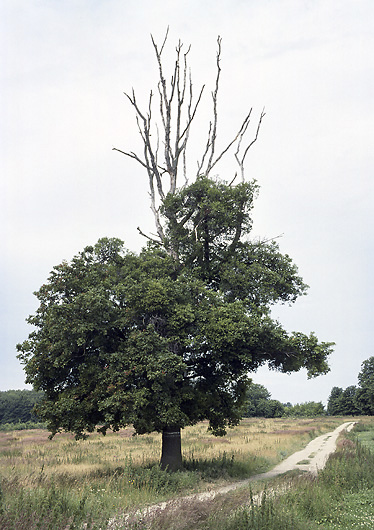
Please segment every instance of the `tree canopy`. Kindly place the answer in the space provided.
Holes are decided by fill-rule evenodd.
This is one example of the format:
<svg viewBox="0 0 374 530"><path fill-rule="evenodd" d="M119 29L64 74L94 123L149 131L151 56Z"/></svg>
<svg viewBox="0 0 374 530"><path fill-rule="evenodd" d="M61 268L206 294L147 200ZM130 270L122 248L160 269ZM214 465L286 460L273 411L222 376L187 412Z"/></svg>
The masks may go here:
<svg viewBox="0 0 374 530"><path fill-rule="evenodd" d="M249 386L246 393L246 400L243 415L245 417L263 417L270 418L283 416L284 411L284 406L279 401L271 399L271 394L263 385L254 383L252 382Z"/></svg>
<svg viewBox="0 0 374 530"><path fill-rule="evenodd" d="M178 254L187 258L176 259L157 245L150 244L138 254L127 251L119 239L103 239L68 261L55 267L48 280L36 294L41 305L29 322L37 328L24 343L18 346L20 359L24 362L28 383L45 392L45 399L38 411L54 433L62 429L75 432L78 438L100 425L100 430L117 429L132 422L138 433L161 431L170 425L183 427L207 418L214 434L224 434L226 426L239 422L249 374L265 363L277 370L289 373L305 367L311 377L328 371L327 357L331 350L331 343L319 343L314 334L288 333L270 316L269 307L277 301L286 302L303 292L305 287L289 257L281 254L275 242L265 243L238 242L235 251L229 251L233 241L225 233L215 237L210 235L219 224L212 220L206 232L206 254L184 249L193 247L194 225L179 238L169 229L179 243ZM219 205L225 203L225 195L218 194L211 203L204 194L204 209L220 211ZM222 189L223 184L200 178L210 188ZM225 216L221 211L220 216L224 228ZM247 188L243 188L243 196L247 198ZM192 197L196 186L192 185Z"/></svg>
<svg viewBox="0 0 374 530"><path fill-rule="evenodd" d="M327 411L329 415L338 415L342 414L343 406L342 407L343 395L343 388L335 386L334 386L331 391L328 400Z"/></svg>
<svg viewBox="0 0 374 530"><path fill-rule="evenodd" d="M320 416L325 414L325 409L323 403L319 402L309 401L310 402L298 403L290 406L286 406L284 410L284 415L294 417L315 417Z"/></svg>
<svg viewBox="0 0 374 530"><path fill-rule="evenodd" d="M360 409L357 403L357 386L352 385L344 389L337 387L333 387L329 396L328 401L327 411L329 415L356 415L361 413Z"/></svg>
<svg viewBox="0 0 374 530"><path fill-rule="evenodd" d="M371 357L362 363L361 370L358 375L358 386L353 385L349 386L345 389L338 387L333 387L329 397L327 410L329 415L374 415L374 357Z"/></svg>
<svg viewBox="0 0 374 530"><path fill-rule="evenodd" d="M33 412L34 405L40 401L43 395L32 390L9 390L0 392L0 425L8 423L23 423L35 421L36 417Z"/></svg>
<svg viewBox="0 0 374 530"><path fill-rule="evenodd" d="M356 397L356 402L357 406L362 413L363 414L374 415L374 357L370 357L362 363L360 373L358 374L358 378L359 386L357 390Z"/></svg>

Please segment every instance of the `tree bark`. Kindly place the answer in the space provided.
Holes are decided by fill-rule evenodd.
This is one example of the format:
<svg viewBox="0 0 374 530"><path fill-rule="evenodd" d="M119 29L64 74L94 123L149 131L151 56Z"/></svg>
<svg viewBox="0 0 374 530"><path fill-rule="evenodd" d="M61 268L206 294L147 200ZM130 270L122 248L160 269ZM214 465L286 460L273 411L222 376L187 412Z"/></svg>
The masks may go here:
<svg viewBox="0 0 374 530"><path fill-rule="evenodd" d="M181 468L182 464L181 443L181 431L180 427L171 426L173 427L167 427L163 429L162 436L162 451L161 460L160 464L162 469L167 469L172 472L176 471Z"/></svg>

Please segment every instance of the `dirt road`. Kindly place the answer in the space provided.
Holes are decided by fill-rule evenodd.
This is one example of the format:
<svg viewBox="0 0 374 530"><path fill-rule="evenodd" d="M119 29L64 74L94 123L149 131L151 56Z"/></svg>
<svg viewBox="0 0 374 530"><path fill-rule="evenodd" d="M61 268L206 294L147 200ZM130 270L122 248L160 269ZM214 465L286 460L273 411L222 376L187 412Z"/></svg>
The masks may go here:
<svg viewBox="0 0 374 530"><path fill-rule="evenodd" d="M309 472L315 474L323 468L330 454L336 450L336 442L339 435L343 430L351 430L356 422L346 422L331 432L322 435L314 439L303 449L291 455L271 470L267 472L253 476L248 479L234 483L216 490L197 494L190 497L202 500L212 498L219 494L223 494L255 481L272 478L291 470L297 469Z"/></svg>
<svg viewBox="0 0 374 530"><path fill-rule="evenodd" d="M253 476L250 480L256 480L259 478L270 478L294 469L304 470L316 474L323 468L330 454L335 451L337 438L340 433L344 430L350 431L356 422L346 422L330 433L326 433L314 439L303 449L293 454L283 461L270 471L261 475Z"/></svg>

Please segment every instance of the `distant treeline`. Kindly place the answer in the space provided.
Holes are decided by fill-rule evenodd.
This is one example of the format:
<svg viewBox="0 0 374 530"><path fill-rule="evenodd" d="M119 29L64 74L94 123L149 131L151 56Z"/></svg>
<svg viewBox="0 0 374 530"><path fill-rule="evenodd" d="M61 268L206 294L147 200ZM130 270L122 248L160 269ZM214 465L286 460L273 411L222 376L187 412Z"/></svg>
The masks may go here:
<svg viewBox="0 0 374 530"><path fill-rule="evenodd" d="M351 385L344 389L336 386L332 388L328 401L327 411L329 415L374 415L374 355L363 362L361 366L361 370L358 375L358 386Z"/></svg>
<svg viewBox="0 0 374 530"><path fill-rule="evenodd" d="M271 398L271 394L263 385L252 383L249 387L242 413L243 417L262 417L269 418L289 416L298 417L314 417L326 414L331 415L374 415L374 356L363 363L362 370L359 375L359 387L350 386L344 390L338 387L334 387L331 392L326 410L322 403L313 401L299 404L283 403ZM33 411L35 404L42 399L43 393L32 390L9 390L0 392L0 431L11 429L15 424L19 428L25 428L40 427L40 421Z"/></svg>
<svg viewBox="0 0 374 530"><path fill-rule="evenodd" d="M289 416L296 417L314 417L324 415L326 411L322 403L313 401L299 404L292 405L291 403L282 403L271 398L271 394L263 385L252 383L247 392L247 398L243 410L243 417L262 417L269 418Z"/></svg>
<svg viewBox="0 0 374 530"><path fill-rule="evenodd" d="M333 416L340 415L344 416L351 415L355 416L360 415L374 415L374 355L363 362L361 366L361 370L358 375L358 386L351 385L345 389L338 387L333 387L330 395L328 399L327 410L321 402L309 402L298 404L284 403L271 399L271 393L262 385L253 383L249 386L243 411L243 417L264 417L269 418L286 416L301 417L313 417L326 414Z"/></svg>
<svg viewBox="0 0 374 530"><path fill-rule="evenodd" d="M9 390L7 391L0 391L0 425L35 422L39 420L33 412L34 405L41 399L43 394L41 392L37 392L33 390Z"/></svg>

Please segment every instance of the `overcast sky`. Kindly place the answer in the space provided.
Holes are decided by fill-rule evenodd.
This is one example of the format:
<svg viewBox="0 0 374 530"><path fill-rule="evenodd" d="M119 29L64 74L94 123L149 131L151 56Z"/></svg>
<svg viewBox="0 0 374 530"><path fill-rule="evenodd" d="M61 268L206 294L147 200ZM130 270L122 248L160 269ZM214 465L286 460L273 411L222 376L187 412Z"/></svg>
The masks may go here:
<svg viewBox="0 0 374 530"><path fill-rule="evenodd" d="M0 126L1 158L0 246L1 250L0 291L0 390L25 388L23 370L16 357L15 344L26 339L30 329L24 319L38 307L33 292L44 283L52 267L105 236L122 238L129 249L138 251L144 243L136 228L154 232L148 199L146 175L135 162L111 150L114 146L128 151L140 147L133 112L123 93L134 87L141 103L147 101L150 88L154 89L158 74L149 33L160 43L169 24L170 32L165 54L172 62L178 38L192 46L189 57L196 90L203 84L207 84L199 118L191 132L192 160L200 157L211 103L209 94L215 83L216 36L222 36L222 80L219 104L219 140L221 146L232 137L248 109L253 106L253 128L264 106L266 113L258 140L247 157L246 176L257 180L261 188L254 212L254 237L277 237L282 251L292 256L305 282L310 285L309 294L290 307L277 308L274 313L289 331L315 332L320 340L336 342L329 375L308 381L304 372L287 376L262 369L252 378L269 389L273 398L285 402L326 401L333 386L355 385L362 361L373 355L373 279L373 213L374 7L372 0L179 0L63 0L2 0L0 4L1 104ZM231 179L237 169L231 157L216 171L222 179Z"/></svg>

